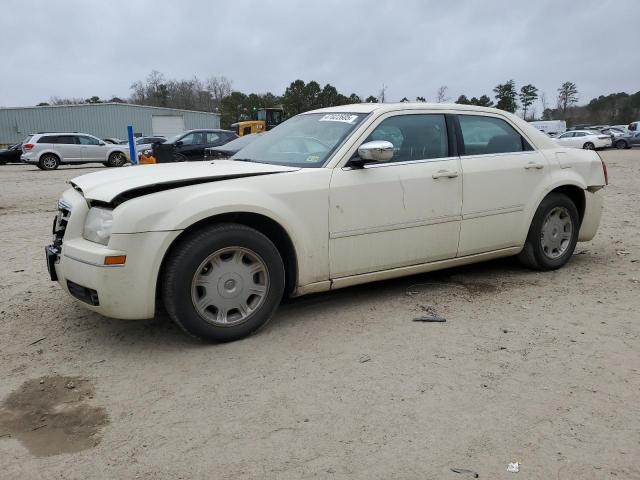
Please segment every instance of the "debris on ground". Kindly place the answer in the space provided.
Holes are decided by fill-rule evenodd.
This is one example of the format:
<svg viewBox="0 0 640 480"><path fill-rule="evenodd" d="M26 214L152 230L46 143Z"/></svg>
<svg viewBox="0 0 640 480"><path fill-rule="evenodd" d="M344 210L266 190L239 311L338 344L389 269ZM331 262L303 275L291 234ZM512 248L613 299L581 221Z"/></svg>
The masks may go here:
<svg viewBox="0 0 640 480"><path fill-rule="evenodd" d="M468 474L473 476L473 478L479 478L479 474L471 470L462 468L451 468L450 470L455 473L462 474Z"/></svg>
<svg viewBox="0 0 640 480"><path fill-rule="evenodd" d="M626 250L617 250L616 253L616 255L621 256L625 256L630 254L632 253Z"/></svg>
<svg viewBox="0 0 640 480"><path fill-rule="evenodd" d="M359 360L360 363L364 363L370 361L371 359L371 357L370 356L365 354L366 355L362 355Z"/></svg>
<svg viewBox="0 0 640 480"><path fill-rule="evenodd" d="M448 287L452 287L467 290L469 289L466 286L450 282L425 282L423 283L419 283L410 285L405 291L405 296L412 296L421 293L415 290L415 287L427 286Z"/></svg>
<svg viewBox="0 0 640 480"><path fill-rule="evenodd" d="M511 462L513 463L509 463L507 467L507 471L511 473L518 473L520 468L520 466L519 462Z"/></svg>
<svg viewBox="0 0 640 480"><path fill-rule="evenodd" d="M582 250L578 251L574 251L573 255L583 255L588 253L588 250Z"/></svg>
<svg viewBox="0 0 640 480"><path fill-rule="evenodd" d="M436 314L424 314L426 315L421 315L412 319L415 322L440 322L438 323L446 322L446 319Z"/></svg>
<svg viewBox="0 0 640 480"><path fill-rule="evenodd" d="M46 339L46 337L41 337L43 338L40 338L34 341L27 345L30 346L34 345Z"/></svg>

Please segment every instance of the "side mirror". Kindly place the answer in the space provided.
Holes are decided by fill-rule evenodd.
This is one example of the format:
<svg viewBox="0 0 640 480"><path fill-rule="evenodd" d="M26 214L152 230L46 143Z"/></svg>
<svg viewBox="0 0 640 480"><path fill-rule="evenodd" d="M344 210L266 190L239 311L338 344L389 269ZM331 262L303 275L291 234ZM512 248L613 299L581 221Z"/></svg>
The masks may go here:
<svg viewBox="0 0 640 480"><path fill-rule="evenodd" d="M378 140L379 141L372 141L362 144L358 149L358 155L361 160L365 162L389 162L393 157L394 151L394 147L391 142Z"/></svg>
<svg viewBox="0 0 640 480"><path fill-rule="evenodd" d="M176 141L175 144L176 147L179 147L183 145L183 143L180 139L179 141Z"/></svg>
<svg viewBox="0 0 640 480"><path fill-rule="evenodd" d="M101 141L100 143L99 141L99 145L101 146L105 146L106 144L106 143Z"/></svg>

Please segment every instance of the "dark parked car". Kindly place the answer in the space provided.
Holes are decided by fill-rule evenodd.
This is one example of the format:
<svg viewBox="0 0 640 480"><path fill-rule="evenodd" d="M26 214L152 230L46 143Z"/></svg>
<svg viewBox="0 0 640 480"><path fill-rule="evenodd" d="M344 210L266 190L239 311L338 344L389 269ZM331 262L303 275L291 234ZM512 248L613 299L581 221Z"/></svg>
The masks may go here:
<svg viewBox="0 0 640 480"><path fill-rule="evenodd" d="M10 146L5 150L0 150L0 165L3 165L7 163L21 163L20 157L22 152L21 144L15 144Z"/></svg>
<svg viewBox="0 0 640 480"><path fill-rule="evenodd" d="M249 134L235 139L223 145L215 147L210 147L205 149L205 159L227 159L234 155L243 148L265 133L257 133L255 134Z"/></svg>
<svg viewBox="0 0 640 480"><path fill-rule="evenodd" d="M197 130L191 130L178 135L168 140L162 146L173 145L175 148L174 156L176 161L201 160L205 159L205 149L211 147L223 145L238 137L233 131L218 129L199 129Z"/></svg>
<svg viewBox="0 0 640 480"><path fill-rule="evenodd" d="M635 132L631 131L627 134L622 136L615 139L613 146L619 149L626 149L631 148L634 146L640 146L640 132Z"/></svg>

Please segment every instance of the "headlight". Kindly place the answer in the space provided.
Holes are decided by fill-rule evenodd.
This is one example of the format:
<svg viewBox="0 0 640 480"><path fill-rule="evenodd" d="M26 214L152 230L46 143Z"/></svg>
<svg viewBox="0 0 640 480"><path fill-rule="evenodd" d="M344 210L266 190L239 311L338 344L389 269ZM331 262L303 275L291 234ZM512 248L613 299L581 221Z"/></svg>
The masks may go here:
<svg viewBox="0 0 640 480"><path fill-rule="evenodd" d="M96 207L91 207L86 218L84 228L83 237L87 240L105 245L108 244L111 234L113 222L113 214L112 210Z"/></svg>

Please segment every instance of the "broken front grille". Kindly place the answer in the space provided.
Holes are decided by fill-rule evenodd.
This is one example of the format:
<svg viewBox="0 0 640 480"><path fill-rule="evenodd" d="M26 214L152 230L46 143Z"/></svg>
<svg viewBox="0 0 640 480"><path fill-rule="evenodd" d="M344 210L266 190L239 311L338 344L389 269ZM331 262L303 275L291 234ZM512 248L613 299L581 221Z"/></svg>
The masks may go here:
<svg viewBox="0 0 640 480"><path fill-rule="evenodd" d="M71 206L63 200L61 198L58 202L58 211L53 224L53 237L54 245L59 246L61 245L63 240L65 231L71 214Z"/></svg>

